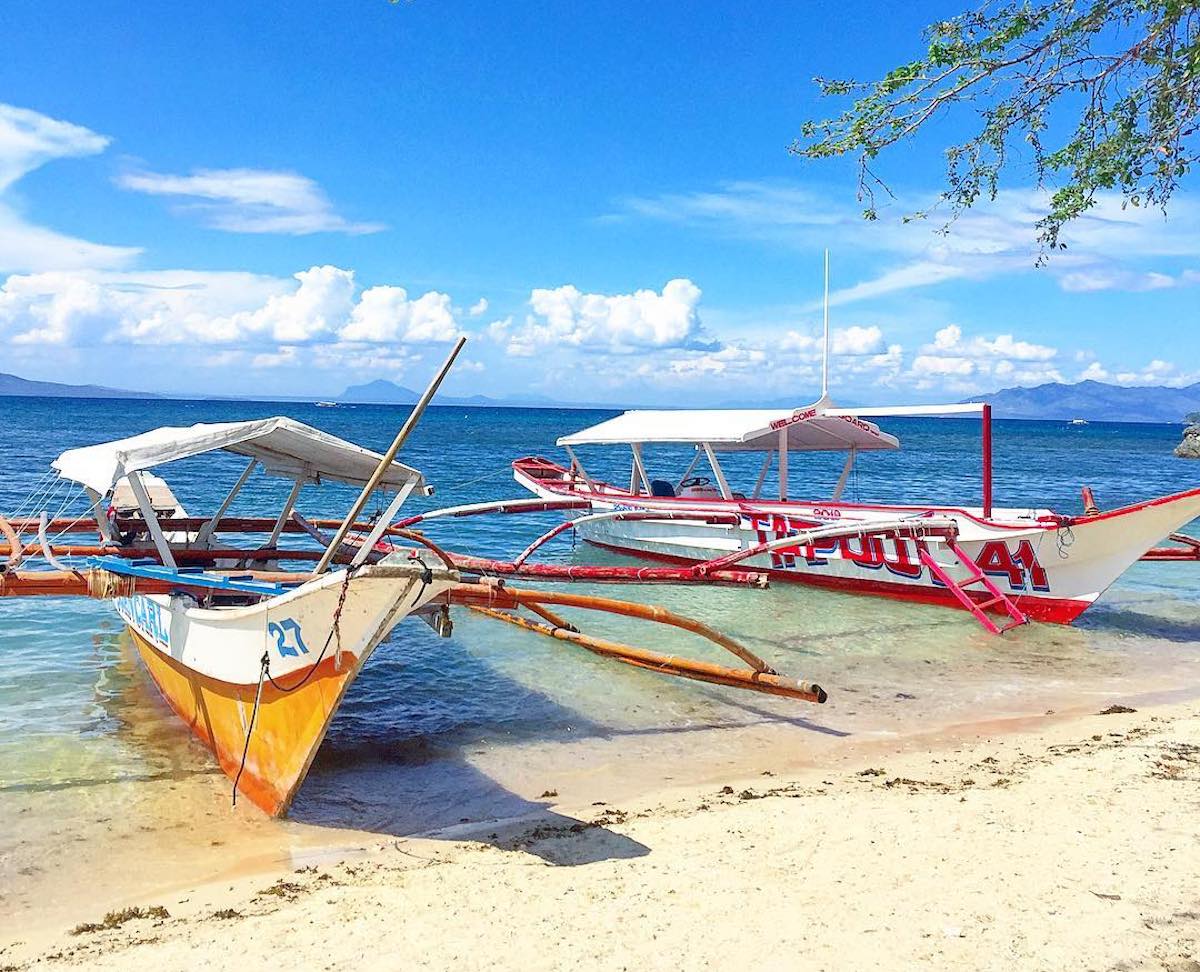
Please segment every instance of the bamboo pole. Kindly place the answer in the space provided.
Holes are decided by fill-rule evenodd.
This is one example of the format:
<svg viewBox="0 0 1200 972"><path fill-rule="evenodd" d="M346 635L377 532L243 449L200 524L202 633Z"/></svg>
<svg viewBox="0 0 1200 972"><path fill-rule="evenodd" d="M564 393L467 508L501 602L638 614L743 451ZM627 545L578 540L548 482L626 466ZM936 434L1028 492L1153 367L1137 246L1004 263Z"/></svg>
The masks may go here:
<svg viewBox="0 0 1200 972"><path fill-rule="evenodd" d="M574 644L600 655L660 673L813 702L823 703L828 696L821 687L813 683L798 681L767 671L744 671L710 663L671 656L584 634L569 627L548 625L491 608L472 606L471 611L541 634Z"/></svg>
<svg viewBox="0 0 1200 972"><path fill-rule="evenodd" d="M419 421L453 364L466 341L466 337L460 337L406 420L387 451L382 457L375 471L365 485L358 498L338 529L325 554L315 568L314 574L323 573L333 559L353 524L367 503L372 492L377 488L400 449Z"/></svg>
<svg viewBox="0 0 1200 972"><path fill-rule="evenodd" d="M706 639L732 653L756 671L762 673L772 673L771 669L765 661L737 642L702 622L673 612L660 606L643 604L598 596L514 588L497 585L459 585L448 592L449 601L471 605L473 601L488 607L518 605L529 607L548 604L601 611L669 625L688 631Z"/></svg>

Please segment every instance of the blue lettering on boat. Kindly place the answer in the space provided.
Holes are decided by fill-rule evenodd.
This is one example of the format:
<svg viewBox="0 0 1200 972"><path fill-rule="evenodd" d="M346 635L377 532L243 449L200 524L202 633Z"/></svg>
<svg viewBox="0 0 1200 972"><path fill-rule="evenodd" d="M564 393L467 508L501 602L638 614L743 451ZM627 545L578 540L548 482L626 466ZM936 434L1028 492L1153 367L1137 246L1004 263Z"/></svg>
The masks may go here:
<svg viewBox="0 0 1200 972"><path fill-rule="evenodd" d="M164 618L162 606L143 595L135 595L115 599L115 605L118 611L127 622L154 641L168 648L170 644L170 631L169 620Z"/></svg>
<svg viewBox="0 0 1200 972"><path fill-rule="evenodd" d="M272 621L268 625L268 633L274 637L276 642L276 650L281 657L298 657L303 654L308 654L309 651L303 640L300 624L292 618L288 617L279 622Z"/></svg>

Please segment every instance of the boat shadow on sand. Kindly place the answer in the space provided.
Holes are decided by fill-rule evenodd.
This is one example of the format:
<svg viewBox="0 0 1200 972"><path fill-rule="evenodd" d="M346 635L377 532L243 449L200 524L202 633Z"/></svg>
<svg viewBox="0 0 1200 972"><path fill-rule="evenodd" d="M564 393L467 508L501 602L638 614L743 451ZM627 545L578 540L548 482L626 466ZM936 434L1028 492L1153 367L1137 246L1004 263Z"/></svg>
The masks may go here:
<svg viewBox="0 0 1200 972"><path fill-rule="evenodd" d="M399 629L406 644L401 658L386 645L371 659L348 694L290 811L290 819L306 824L402 837L415 836L482 841L507 849L521 848L559 866L646 855L649 848L605 827L624 818L621 811L598 801L584 820L553 810L554 780L574 758L588 759L586 747L576 758L561 751L545 765L543 784L537 756L518 753L523 745L546 746L545 751L594 743L605 749L598 761L611 764L625 739L640 751L639 738L652 748L657 740L765 724L786 724L805 731L842 736L850 734L758 704L759 698L689 682L688 689L698 705L715 707L683 721L665 718L650 725L626 726L595 720L502 672L458 641L425 640L412 624ZM514 757L525 765L526 791L546 788L537 801L518 794L474 764L505 759L498 746L514 745ZM412 641L439 654L457 672L452 680L430 678L411 663ZM619 673L642 679L651 692L660 676L618 668ZM582 664L612 665L585 657ZM575 838L569 841L545 840L554 836Z"/></svg>

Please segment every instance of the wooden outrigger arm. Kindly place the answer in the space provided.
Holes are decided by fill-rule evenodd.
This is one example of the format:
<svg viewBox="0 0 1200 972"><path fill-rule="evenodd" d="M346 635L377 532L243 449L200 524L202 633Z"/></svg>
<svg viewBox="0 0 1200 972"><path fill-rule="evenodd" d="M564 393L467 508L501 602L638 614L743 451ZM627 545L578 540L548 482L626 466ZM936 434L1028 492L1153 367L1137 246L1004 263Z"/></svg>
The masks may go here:
<svg viewBox="0 0 1200 972"><path fill-rule="evenodd" d="M677 614L663 607L585 595L512 588L502 585L462 584L446 593L446 602L465 606L480 615L579 646L599 655L659 673L817 703L825 703L828 694L819 685L782 676L758 656L737 642L700 621ZM563 606L597 611L666 624L697 634L733 654L749 666L749 670L732 668L707 662L667 655L584 633L549 609L547 605ZM542 621L526 618L512 612L521 606L540 616Z"/></svg>

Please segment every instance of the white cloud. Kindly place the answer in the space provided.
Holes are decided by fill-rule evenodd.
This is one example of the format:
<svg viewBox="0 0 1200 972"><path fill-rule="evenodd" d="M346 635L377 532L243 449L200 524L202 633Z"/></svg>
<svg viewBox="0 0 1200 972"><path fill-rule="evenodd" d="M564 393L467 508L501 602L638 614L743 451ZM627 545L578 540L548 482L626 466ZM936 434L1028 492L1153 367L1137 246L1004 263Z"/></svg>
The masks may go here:
<svg viewBox="0 0 1200 972"><path fill-rule="evenodd" d="M102 152L110 142L108 138L83 127L51 118L34 111L0 103L0 192L5 191L24 175L54 159L93 155Z"/></svg>
<svg viewBox="0 0 1200 972"><path fill-rule="evenodd" d="M103 245L63 234L48 228L31 224L19 214L11 197L12 187L26 174L53 160L93 155L103 151L111 140L88 129L25 109L0 103L0 272L28 272L122 267L128 264L141 252L140 248Z"/></svg>
<svg viewBox="0 0 1200 972"><path fill-rule="evenodd" d="M164 333L172 340L194 339L203 343L211 328L211 322L244 306L264 303L287 287L284 281L252 274L178 271L147 271L123 273L104 271L58 271L33 274L12 274L0 284L0 340L7 338L16 343L89 346L105 343L161 343Z"/></svg>
<svg viewBox="0 0 1200 972"><path fill-rule="evenodd" d="M949 354L974 358L994 358L1024 361L1047 361L1054 358L1058 353L1056 348L1017 340L1010 334L1003 334L991 339L976 336L964 341L961 327L952 323L936 332L933 343L922 350L931 354Z"/></svg>
<svg viewBox="0 0 1200 972"><path fill-rule="evenodd" d="M911 368L913 375L951 375L964 376L973 374L976 369L976 362L967 357L921 354L914 358Z"/></svg>
<svg viewBox="0 0 1200 972"><path fill-rule="evenodd" d="M959 280L981 280L1016 274L1041 273L1055 279L1064 290L1075 292L1105 289L1143 291L1197 282L1194 269L1171 276L1160 267L1139 266L1147 261L1200 256L1200 204L1182 193L1173 199L1169 222L1158 210L1123 205L1119 194L1101 194L1097 206L1064 229L1068 250L1054 254L1047 267L1037 270L1037 221L1047 211L1047 194L1033 189L1004 191L992 202L983 201L961 215L944 235L937 211L926 220L904 221L899 214L927 208L934 197L913 195L897 201L874 222L864 221L850 199L834 205L829 193L818 193L794 185L743 181L725 184L712 191L624 200L622 218L645 218L692 226L714 233L810 252L829 245L838 253L853 252L866 267L882 258L885 266L860 281L831 292L830 304L846 304ZM803 309L814 310L821 304L815 300Z"/></svg>
<svg viewBox="0 0 1200 972"><path fill-rule="evenodd" d="M294 346L282 345L274 352L264 352L254 355L251 359L251 367L259 369L275 368L297 364L299 360L298 348Z"/></svg>
<svg viewBox="0 0 1200 972"><path fill-rule="evenodd" d="M294 277L300 284L293 292L273 295L262 307L212 321L207 326L207 335L191 334L195 337L206 337L220 341L232 341L259 335L281 342L306 342L332 333L348 318L354 305L354 273L332 266L320 266L296 273Z"/></svg>
<svg viewBox="0 0 1200 972"><path fill-rule="evenodd" d="M660 293L649 289L619 295L586 294L571 285L550 289L534 289L530 297L531 311L522 327L510 334L508 352L517 356L529 356L539 348L564 347L621 354L646 349L681 348L713 349L717 346L705 336L697 308L702 291L688 279L676 279L668 282Z"/></svg>
<svg viewBox="0 0 1200 972"><path fill-rule="evenodd" d="M846 328L832 328L830 336L831 354L841 356L852 356L876 354L884 348L883 332L877 325L866 326L854 325ZM797 351L821 355L823 347L823 337L818 334L809 334L792 330L785 333L778 341L778 347L784 351Z"/></svg>
<svg viewBox="0 0 1200 972"><path fill-rule="evenodd" d="M403 288L379 286L357 294L353 271L322 265L295 274L292 281L249 274L166 271L126 273L98 272L60 272L9 276L0 287L0 337L27 344L127 344L236 345L269 354L274 347L314 343L354 345L359 348L383 344L419 344L452 340L458 332L448 295L433 291L411 301Z"/></svg>
<svg viewBox="0 0 1200 972"><path fill-rule="evenodd" d="M415 342L440 342L453 340L458 334L449 296L443 293L429 292L414 300L410 300L404 288L393 286L376 286L363 291L353 310L348 324L340 330L340 336L347 341L364 341L381 343L398 341Z"/></svg>
<svg viewBox="0 0 1200 972"><path fill-rule="evenodd" d="M130 190L153 195L177 197L193 201L181 205L180 210L197 214L206 226L231 232L303 235L321 232L360 234L377 232L385 228L382 224L352 222L339 215L321 187L312 179L295 172L241 168L228 169L199 169L186 176L143 172L126 173L117 179L118 185Z"/></svg>
<svg viewBox="0 0 1200 972"><path fill-rule="evenodd" d="M470 307L468 313L470 317L478 317L483 315L489 309L489 301L485 298L481 298Z"/></svg>

